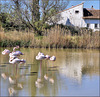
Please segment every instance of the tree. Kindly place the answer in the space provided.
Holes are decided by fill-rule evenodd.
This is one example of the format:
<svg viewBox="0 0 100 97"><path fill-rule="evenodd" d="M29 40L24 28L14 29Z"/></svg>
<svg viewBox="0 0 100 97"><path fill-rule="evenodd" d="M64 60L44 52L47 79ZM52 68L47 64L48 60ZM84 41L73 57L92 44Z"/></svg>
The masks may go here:
<svg viewBox="0 0 100 97"><path fill-rule="evenodd" d="M8 10L9 8L9 13L11 16L10 21L13 21L15 25L19 25L22 24L26 25L29 29L33 29L34 30L38 33L41 34L42 31L45 27L47 21L49 20L53 22L55 22L53 21L58 19L53 18L52 20L52 17L56 16L57 12L58 12L65 9L67 6L69 2L69 0L8 0L9 1L5 3L9 3L8 6L9 4L8 8L9 6ZM4 0L6 1L8 1L6 0Z"/></svg>
<svg viewBox="0 0 100 97"><path fill-rule="evenodd" d="M40 5L42 12L41 10L42 14L42 19L43 23L44 23L49 20L50 21L53 23L57 21L57 18L53 18L56 17L57 13L60 11L64 10L67 6L69 2L69 0L41 0L41 5ZM59 15L59 17L60 17L60 16ZM55 19L55 20L54 21L54 19Z"/></svg>

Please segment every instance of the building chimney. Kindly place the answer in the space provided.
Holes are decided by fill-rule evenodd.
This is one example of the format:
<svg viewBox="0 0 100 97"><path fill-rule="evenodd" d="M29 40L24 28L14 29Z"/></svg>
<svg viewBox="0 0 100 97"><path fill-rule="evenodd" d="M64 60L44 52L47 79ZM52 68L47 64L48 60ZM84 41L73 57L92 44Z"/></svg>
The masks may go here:
<svg viewBox="0 0 100 97"><path fill-rule="evenodd" d="M91 9L94 9L92 4Z"/></svg>

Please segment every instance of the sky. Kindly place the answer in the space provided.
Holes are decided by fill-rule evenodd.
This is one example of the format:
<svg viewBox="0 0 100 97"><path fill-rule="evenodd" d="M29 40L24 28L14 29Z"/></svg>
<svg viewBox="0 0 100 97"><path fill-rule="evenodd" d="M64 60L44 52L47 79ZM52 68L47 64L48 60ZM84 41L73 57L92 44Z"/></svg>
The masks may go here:
<svg viewBox="0 0 100 97"><path fill-rule="evenodd" d="M83 2L84 2L84 8L91 8L92 4L94 9L99 9L100 11L100 1L98 0L70 0L68 5L66 9L71 7L73 5L74 6L79 4Z"/></svg>
<svg viewBox="0 0 100 97"><path fill-rule="evenodd" d="M100 9L100 5L99 7L100 3L100 1L98 0L69 0L69 3L66 9L69 8L73 5L74 6L79 4L83 2L84 2L84 8L91 8L92 4L95 9ZM0 0L1 1L3 2L3 0ZM68 0L64 0L66 1ZM8 0L8 1L9 1L10 0Z"/></svg>

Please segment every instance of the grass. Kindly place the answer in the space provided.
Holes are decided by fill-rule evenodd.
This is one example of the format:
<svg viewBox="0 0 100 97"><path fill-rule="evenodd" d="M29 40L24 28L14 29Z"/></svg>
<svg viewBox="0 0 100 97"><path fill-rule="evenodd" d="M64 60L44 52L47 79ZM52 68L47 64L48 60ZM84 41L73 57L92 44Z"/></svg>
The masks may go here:
<svg viewBox="0 0 100 97"><path fill-rule="evenodd" d="M61 26L56 26L54 27L53 27L49 29L45 30L43 36L35 36L35 34L31 32L16 32L18 31L6 32L6 33L2 31L0 33L0 47L12 47L18 45L21 47L33 47L38 48L36 47L42 48L40 47L47 48L100 48L99 40L100 36L99 37L99 32L90 32L87 30L83 30L83 29L78 32L80 34L76 34L72 35L70 30L63 28L59 27Z"/></svg>

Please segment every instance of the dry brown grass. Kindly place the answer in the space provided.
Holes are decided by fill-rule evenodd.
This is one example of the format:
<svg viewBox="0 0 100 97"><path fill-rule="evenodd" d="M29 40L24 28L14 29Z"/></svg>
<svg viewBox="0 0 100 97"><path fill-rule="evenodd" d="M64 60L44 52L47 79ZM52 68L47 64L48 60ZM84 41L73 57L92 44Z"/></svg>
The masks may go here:
<svg viewBox="0 0 100 97"><path fill-rule="evenodd" d="M93 32L92 34L87 30L88 31L81 30L80 34L81 33L83 34L79 35L74 35L72 36L70 31L60 27L61 26L56 26L50 29L45 30L45 32L44 36L35 36L34 33L30 32L26 33L28 32L19 32L15 31L11 32L6 32L6 33L2 31L1 33L0 31L0 46L2 47L9 46L13 46L17 45L25 47L36 47L53 48L100 48L99 40L100 36L99 37L99 32Z"/></svg>

